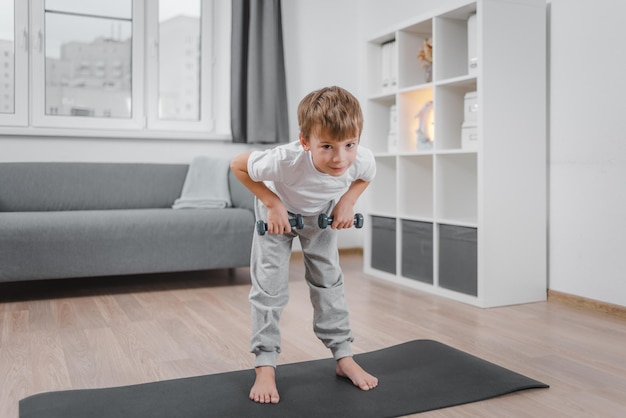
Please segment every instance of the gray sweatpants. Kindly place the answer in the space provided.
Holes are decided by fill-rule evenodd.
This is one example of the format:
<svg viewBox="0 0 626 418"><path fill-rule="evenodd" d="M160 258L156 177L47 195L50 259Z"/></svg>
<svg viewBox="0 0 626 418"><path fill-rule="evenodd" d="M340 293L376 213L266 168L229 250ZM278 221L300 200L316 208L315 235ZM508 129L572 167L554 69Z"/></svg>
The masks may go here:
<svg viewBox="0 0 626 418"><path fill-rule="evenodd" d="M252 286L249 297L251 303L252 323L251 352L256 355L256 366L276 366L278 355L281 350L281 338L279 324L281 314L288 301L289 262L294 238L299 237L303 253L305 268L305 278L310 290L310 299L314 309L313 328L316 335L331 351L334 358L338 359L352 355L350 344L353 338L349 324L349 315L344 295L344 285L343 274L339 264L336 230L330 228L320 229L317 224L317 216L304 217L304 228L300 230L293 228L291 233L279 235L267 234L260 236L255 232L253 240L251 258L251 274ZM267 209L259 200L255 199L256 219L266 220ZM328 211L333 207L330 203Z"/></svg>

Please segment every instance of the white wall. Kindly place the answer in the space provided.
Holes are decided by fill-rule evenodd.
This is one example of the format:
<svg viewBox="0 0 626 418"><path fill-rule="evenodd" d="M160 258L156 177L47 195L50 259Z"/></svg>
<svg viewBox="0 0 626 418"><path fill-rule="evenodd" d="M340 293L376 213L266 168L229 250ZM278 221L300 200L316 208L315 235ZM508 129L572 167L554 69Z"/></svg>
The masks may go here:
<svg viewBox="0 0 626 418"><path fill-rule="evenodd" d="M283 12L284 38L290 117L290 130L293 140L297 139L298 129L296 113L297 105L306 94L319 88L338 84L357 95L359 84L357 67L358 57L357 52L359 43L356 13L358 0L282 0Z"/></svg>
<svg viewBox="0 0 626 418"><path fill-rule="evenodd" d="M359 20L356 15L358 8L359 0L282 0L283 26L289 111L290 132L293 140L298 139L297 106L301 99L310 92L325 86L338 85L350 91L358 97L359 77L362 72L358 71L358 47L360 43L357 29ZM339 244L341 248L363 247L363 230L352 229L339 232ZM356 211L363 211L362 202L357 204Z"/></svg>
<svg viewBox="0 0 626 418"><path fill-rule="evenodd" d="M549 227L549 287L555 290L626 306L626 175L626 130L624 126L626 95L626 29L623 18L626 14L626 2L619 0L551 0L550 140Z"/></svg>
<svg viewBox="0 0 626 418"><path fill-rule="evenodd" d="M243 145L208 141L155 140L137 139L83 138L38 137L18 136L16 137L0 137L0 162L53 161L115 162L189 163L194 156L210 154L218 156L231 157L240 152L244 152L248 148Z"/></svg>

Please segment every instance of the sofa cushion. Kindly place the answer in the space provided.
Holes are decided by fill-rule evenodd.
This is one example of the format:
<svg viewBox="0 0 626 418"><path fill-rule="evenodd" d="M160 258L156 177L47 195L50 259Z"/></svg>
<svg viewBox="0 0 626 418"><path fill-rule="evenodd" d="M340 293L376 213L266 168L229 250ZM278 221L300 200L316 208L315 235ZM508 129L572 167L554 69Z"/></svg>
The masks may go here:
<svg viewBox="0 0 626 418"><path fill-rule="evenodd" d="M0 281L28 280L144 273L238 267L249 265L252 236L254 232L254 214L247 209L230 208L226 209L190 209L176 210L168 209L110 210L0 213Z"/></svg>
<svg viewBox="0 0 626 418"><path fill-rule="evenodd" d="M169 208L180 195L187 171L188 165L122 163L1 163L0 168L0 212L51 211L109 209Z"/></svg>

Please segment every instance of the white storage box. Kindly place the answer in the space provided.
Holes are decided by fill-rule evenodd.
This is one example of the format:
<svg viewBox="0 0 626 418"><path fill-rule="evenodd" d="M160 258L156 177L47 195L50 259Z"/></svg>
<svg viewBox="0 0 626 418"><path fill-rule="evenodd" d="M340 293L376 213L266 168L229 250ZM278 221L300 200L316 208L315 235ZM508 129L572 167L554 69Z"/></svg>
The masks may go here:
<svg viewBox="0 0 626 418"><path fill-rule="evenodd" d="M477 91L466 93L464 97L464 123L469 125L471 124L476 125L478 121L478 113L479 109L478 104L478 100Z"/></svg>
<svg viewBox="0 0 626 418"><path fill-rule="evenodd" d="M479 142L478 133L478 129L477 125L473 124L468 124L464 123L462 126L462 149L467 150L478 150L478 140Z"/></svg>
<svg viewBox="0 0 626 418"><path fill-rule="evenodd" d="M472 14L468 19L467 25L468 33L468 75L476 75L478 72L478 59L477 36L477 20L476 14Z"/></svg>

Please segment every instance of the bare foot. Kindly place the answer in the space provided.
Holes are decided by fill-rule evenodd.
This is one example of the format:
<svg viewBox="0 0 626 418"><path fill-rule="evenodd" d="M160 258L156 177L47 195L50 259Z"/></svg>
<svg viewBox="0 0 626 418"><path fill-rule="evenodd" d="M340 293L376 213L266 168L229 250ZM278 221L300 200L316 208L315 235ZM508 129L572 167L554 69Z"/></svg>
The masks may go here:
<svg viewBox="0 0 626 418"><path fill-rule="evenodd" d="M260 403L278 403L280 398L278 392L275 379L275 368L271 366L261 366L255 368L256 375L256 379L254 384L250 391L249 398L255 402Z"/></svg>
<svg viewBox="0 0 626 418"><path fill-rule="evenodd" d="M337 360L336 373L337 375L348 378L352 381L354 385L365 391L375 388L378 384L378 379L368 373L357 364L352 357L345 357Z"/></svg>

